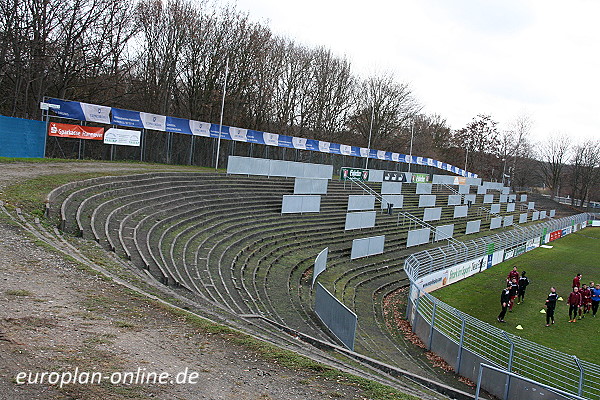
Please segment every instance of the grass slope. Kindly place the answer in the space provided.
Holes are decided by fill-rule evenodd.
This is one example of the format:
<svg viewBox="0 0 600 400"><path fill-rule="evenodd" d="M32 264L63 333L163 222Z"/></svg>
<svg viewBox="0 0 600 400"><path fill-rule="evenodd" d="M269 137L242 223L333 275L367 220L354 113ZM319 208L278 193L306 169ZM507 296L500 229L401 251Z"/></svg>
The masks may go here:
<svg viewBox="0 0 600 400"><path fill-rule="evenodd" d="M600 329L600 311L595 319L589 315L576 323L568 323L568 308L566 300L571 290L572 279L578 272L583 274L582 283L600 282L600 228L587 228L550 243L552 249L538 248L515 258L506 261L478 274L434 292L434 296L452 306L483 321L499 325L502 329L540 344L581 358L597 364L600 359L600 347L596 343ZM531 283L528 287L525 302L520 305L515 304L512 312L507 313L506 324L498 324L495 319L500 311L500 295L508 273L515 264L520 272L526 271ZM565 300L557 303L555 315L556 324L545 328L545 314L540 313L551 287L555 286L558 294ZM520 323L524 330L515 329Z"/></svg>

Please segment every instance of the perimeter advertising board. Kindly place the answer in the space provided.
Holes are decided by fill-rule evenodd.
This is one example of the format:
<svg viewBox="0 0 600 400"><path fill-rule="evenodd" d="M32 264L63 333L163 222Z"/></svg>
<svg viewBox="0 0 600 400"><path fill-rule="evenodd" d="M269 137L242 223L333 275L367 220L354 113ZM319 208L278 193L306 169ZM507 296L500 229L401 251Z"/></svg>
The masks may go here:
<svg viewBox="0 0 600 400"><path fill-rule="evenodd" d="M413 173L412 176L412 182L415 183L430 183L431 181L431 179L430 174L420 173Z"/></svg>
<svg viewBox="0 0 600 400"><path fill-rule="evenodd" d="M103 140L104 134L104 128L84 126L69 124L64 124L60 123L50 122L48 130L48 135L56 137L64 137L82 139L99 140Z"/></svg>
<svg viewBox="0 0 600 400"><path fill-rule="evenodd" d="M459 281L484 270L487 269L487 262L488 256L486 255L454 266L448 269L448 284L450 284Z"/></svg>
<svg viewBox="0 0 600 400"><path fill-rule="evenodd" d="M133 146L140 147L140 139L141 133L140 131L121 129L114 128L110 128L106 133L104 137L104 144L119 145Z"/></svg>
<svg viewBox="0 0 600 400"><path fill-rule="evenodd" d="M349 180L351 179L363 181L367 181L369 176L369 170L367 169L352 168L346 167L342 167L340 171L340 180Z"/></svg>
<svg viewBox="0 0 600 400"><path fill-rule="evenodd" d="M415 282L422 287L425 292L431 292L440 288L448 284L448 269L444 269L422 277Z"/></svg>
<svg viewBox="0 0 600 400"><path fill-rule="evenodd" d="M408 182L408 178L406 173L402 172L394 171L384 171L383 176L383 181L400 182Z"/></svg>
<svg viewBox="0 0 600 400"><path fill-rule="evenodd" d="M526 250L527 252L536 248L539 247L540 243L540 238L538 237L536 238L534 238L527 241L526 246Z"/></svg>

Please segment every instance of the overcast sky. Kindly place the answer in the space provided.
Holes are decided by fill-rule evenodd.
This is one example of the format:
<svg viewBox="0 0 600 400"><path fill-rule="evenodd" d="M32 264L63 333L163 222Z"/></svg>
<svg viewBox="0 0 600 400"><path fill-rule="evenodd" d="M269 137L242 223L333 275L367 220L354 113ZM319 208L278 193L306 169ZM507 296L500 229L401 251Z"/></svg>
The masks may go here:
<svg viewBox="0 0 600 400"><path fill-rule="evenodd" d="M384 71L392 71L399 82L408 83L428 114L436 113L445 118L453 129L461 129L478 114L489 114L505 130L519 115L529 115L533 122L532 139L537 142L551 134L573 135L575 141L600 138L600 21L600 0L572 0L567 2L552 0L399 0L392 1L286 0L237 0L238 9L249 13L253 20L265 22L277 34L289 37L302 44L327 47L340 57L348 57L357 76L368 76Z"/></svg>

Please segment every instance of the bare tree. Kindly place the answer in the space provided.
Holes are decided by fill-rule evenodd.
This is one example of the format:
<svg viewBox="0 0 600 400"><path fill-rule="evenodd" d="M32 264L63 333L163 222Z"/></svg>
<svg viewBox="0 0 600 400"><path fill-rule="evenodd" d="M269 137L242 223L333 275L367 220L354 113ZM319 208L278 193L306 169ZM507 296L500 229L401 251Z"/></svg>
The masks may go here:
<svg viewBox="0 0 600 400"><path fill-rule="evenodd" d="M419 114L413 119L414 127L412 133L410 128L404 129L403 147L398 146L405 151L409 151L408 147L404 147L409 143L411 133L413 134L413 153L432 158L439 159L445 159L448 155L448 150L451 146L451 130L444 118L436 114L431 115Z"/></svg>
<svg viewBox="0 0 600 400"><path fill-rule="evenodd" d="M569 142L564 139L565 135L554 134L538 146L538 151L539 169L545 185L550 189L552 199L560 194L560 186L562 182L564 166L567 161L570 148Z"/></svg>
<svg viewBox="0 0 600 400"><path fill-rule="evenodd" d="M392 73L378 76L374 76L360 83L356 93L355 111L349 120L349 127L363 138L365 148L368 142L369 136L371 136L371 146L383 149L390 147L394 139L400 137L402 127L418 114L422 107L413 96L408 84L396 82Z"/></svg>
<svg viewBox="0 0 600 400"><path fill-rule="evenodd" d="M586 141L573 147L573 153L571 173L571 194L572 206L577 198L583 203L588 200L592 188L600 182L600 141L596 140L586 140Z"/></svg>
<svg viewBox="0 0 600 400"><path fill-rule="evenodd" d="M185 44L189 37L189 28L195 20L196 12L192 5L185 0L168 0L164 3L160 0L144 0L139 3L136 11L137 25L142 33L139 43L141 49L138 58L138 68L136 72L141 90L139 101L143 101L147 110L163 114L169 113L172 101L175 95L177 79L181 72L182 66L180 59Z"/></svg>
<svg viewBox="0 0 600 400"><path fill-rule="evenodd" d="M510 127L512 146L507 157L512 157L512 166L509 173L512 184L519 178L516 175L520 169L519 169L517 164L519 160L524 160L526 157L526 153L529 151L530 147L529 139L533 125L533 121L529 115L525 114L521 114L515 118Z"/></svg>
<svg viewBox="0 0 600 400"><path fill-rule="evenodd" d="M497 127L497 122L492 119L491 116L481 114L476 117L464 128L455 132L453 138L454 146L465 149L465 169L478 172L487 179L494 179L501 170L499 159L499 133Z"/></svg>

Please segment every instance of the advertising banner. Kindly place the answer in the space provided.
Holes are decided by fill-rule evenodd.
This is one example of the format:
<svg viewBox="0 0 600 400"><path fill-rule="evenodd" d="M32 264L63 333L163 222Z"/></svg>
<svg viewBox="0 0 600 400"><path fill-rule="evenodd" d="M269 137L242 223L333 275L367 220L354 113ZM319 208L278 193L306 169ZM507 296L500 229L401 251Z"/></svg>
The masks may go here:
<svg viewBox="0 0 600 400"><path fill-rule="evenodd" d="M563 230L557 230L557 231L551 232L550 235L549 241L551 242L562 237Z"/></svg>
<svg viewBox="0 0 600 400"><path fill-rule="evenodd" d="M538 237L539 238L534 238L527 241L526 246L526 251L529 251L534 249L535 248L539 247L540 242L540 238Z"/></svg>
<svg viewBox="0 0 600 400"><path fill-rule="evenodd" d="M139 131L120 129L115 128L111 128L104 134L104 144L119 145L133 146L140 147L140 140L141 132Z"/></svg>
<svg viewBox="0 0 600 400"><path fill-rule="evenodd" d="M62 100L58 99L49 99L47 102L51 104L58 105L60 108L52 110L55 114L65 118L73 119L83 121L95 122L99 123L110 124L110 115L111 107L90 104L86 103Z"/></svg>
<svg viewBox="0 0 600 400"><path fill-rule="evenodd" d="M407 174L403 172L391 171L384 171L383 174L383 181L402 182L408 182L407 175Z"/></svg>
<svg viewBox="0 0 600 400"><path fill-rule="evenodd" d="M448 269L444 269L422 277L416 281L416 284L422 287L424 291L428 293L447 285L448 283Z"/></svg>
<svg viewBox="0 0 600 400"><path fill-rule="evenodd" d="M367 181L369 176L369 170L356 168L342 167L340 171L340 180L345 180L354 179L362 181Z"/></svg>
<svg viewBox="0 0 600 400"><path fill-rule="evenodd" d="M522 244L515 248L514 256L516 257L524 253L526 249L525 244Z"/></svg>
<svg viewBox="0 0 600 400"><path fill-rule="evenodd" d="M166 116L164 116L142 112L140 112L140 118L142 122L144 128L151 130L164 131L166 130Z"/></svg>
<svg viewBox="0 0 600 400"><path fill-rule="evenodd" d="M483 270L487 269L488 256L486 255L457 265L452 267L448 269L448 283L450 284L458 281L482 271Z"/></svg>
<svg viewBox="0 0 600 400"><path fill-rule="evenodd" d="M52 122L49 125L48 134L49 136L62 137L76 138L81 139L102 140L104 136L104 128L83 126L77 125L56 123Z"/></svg>
<svg viewBox="0 0 600 400"><path fill-rule="evenodd" d="M166 131L169 132L185 134L192 135L191 123L192 121L185 119L173 117L166 117Z"/></svg>
<svg viewBox="0 0 600 400"><path fill-rule="evenodd" d="M123 126L132 127L143 129L144 127L141 117L140 112L127 110L117 109L119 108L112 108L112 116L111 123L117 125Z"/></svg>
<svg viewBox="0 0 600 400"><path fill-rule="evenodd" d="M213 124L180 118L78 102L52 98L44 101L55 106L48 111L60 117L83 121L88 121L134 128L193 135L239 141L243 142L264 144L274 146L367 158L431 166L452 172L463 177L477 177L477 175L440 161L424 157L405 155L386 151L319 141L318 140L294 137ZM414 182L430 182L428 174L416 174Z"/></svg>
<svg viewBox="0 0 600 400"><path fill-rule="evenodd" d="M431 182L429 174L421 173L413 173L412 176L412 182L415 183L427 183Z"/></svg>

